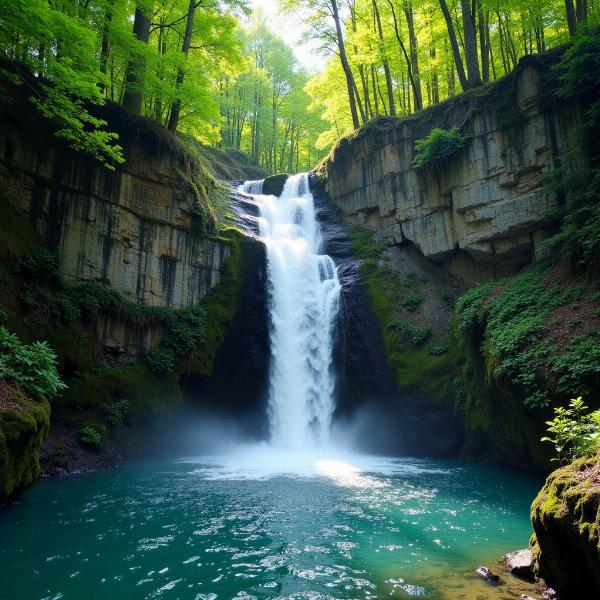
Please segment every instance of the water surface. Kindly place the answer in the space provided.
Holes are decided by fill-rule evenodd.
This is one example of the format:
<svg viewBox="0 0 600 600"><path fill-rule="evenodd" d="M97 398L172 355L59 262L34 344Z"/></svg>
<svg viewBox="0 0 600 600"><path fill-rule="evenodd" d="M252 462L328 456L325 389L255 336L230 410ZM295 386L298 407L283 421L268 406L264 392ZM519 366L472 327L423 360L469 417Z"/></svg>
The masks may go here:
<svg viewBox="0 0 600 600"><path fill-rule="evenodd" d="M539 483L529 476L494 467L455 462L326 455L288 455L247 448L227 456L192 458L144 464L108 471L39 482L19 502L0 512L0 597L10 599L176 598L201 600L266 598L355 599L426 597L431 600L518 598L521 592L532 592L528 585L507 577L505 585L493 589L472 574L479 563L491 565L502 553L526 546L530 532L528 509Z"/></svg>

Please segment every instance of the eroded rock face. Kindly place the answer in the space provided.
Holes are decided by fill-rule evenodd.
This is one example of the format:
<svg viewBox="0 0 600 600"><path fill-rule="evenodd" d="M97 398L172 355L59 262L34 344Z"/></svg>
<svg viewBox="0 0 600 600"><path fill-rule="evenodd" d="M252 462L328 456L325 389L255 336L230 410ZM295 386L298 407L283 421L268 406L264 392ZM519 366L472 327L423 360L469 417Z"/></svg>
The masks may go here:
<svg viewBox="0 0 600 600"><path fill-rule="evenodd" d="M553 472L532 504L531 512L534 534L531 542L534 573L558 590L560 597L568 600L572 598L600 598L600 454L592 458L578 460Z"/></svg>
<svg viewBox="0 0 600 600"><path fill-rule="evenodd" d="M30 131L21 131L11 124L2 123L0 130L0 178L3 183L3 198L27 216L46 247L59 253L61 272L67 281L95 281L104 283L134 302L177 309L196 305L220 280L224 263L232 251L227 241L199 236L193 231L192 212L194 196L180 175L180 160L168 147L138 142L129 143L126 149L127 162L111 172L98 162L70 152L46 135L32 136ZM118 362L136 362L156 346L163 333L160 329L141 331L118 317L107 315L98 321L98 333L106 356Z"/></svg>
<svg viewBox="0 0 600 600"><path fill-rule="evenodd" d="M387 361L386 352L378 323L362 281L360 269L361 261L353 256L352 243L338 217L322 196L322 190L312 178L316 215L320 225L323 242L323 252L334 258L342 287L340 314L335 350L336 372L336 419L342 422L344 428L352 430L355 443L368 451L407 455L450 456L456 453L462 439L461 427L450 402L441 405L419 389L401 390L394 374ZM398 269L420 273L420 267L410 253L402 251L402 256L391 260Z"/></svg>
<svg viewBox="0 0 600 600"><path fill-rule="evenodd" d="M559 199L543 190L543 174L557 164L558 158L573 148L573 136L580 114L576 106L553 106L552 110L541 108L542 87L540 67L534 62L524 62L514 76L513 106L495 106L494 94L507 94L506 90L492 88L485 108L478 109L472 96L460 96L402 121L381 119L367 126L354 139L341 141L328 162L326 188L330 199L342 211L348 222L374 228L389 245L410 241L428 258L442 264L461 283L469 285L476 281L513 273L539 255L541 241L547 237ZM416 139L423 139L435 126L446 128L461 126L471 136L464 148L441 167L417 170L412 167Z"/></svg>

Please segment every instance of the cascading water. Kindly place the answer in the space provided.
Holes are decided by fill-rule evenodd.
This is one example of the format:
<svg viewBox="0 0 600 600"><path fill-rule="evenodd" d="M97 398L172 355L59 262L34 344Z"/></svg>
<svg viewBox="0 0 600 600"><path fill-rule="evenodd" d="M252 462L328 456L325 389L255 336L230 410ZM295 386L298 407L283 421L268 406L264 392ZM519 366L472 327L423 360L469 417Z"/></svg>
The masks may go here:
<svg viewBox="0 0 600 600"><path fill-rule="evenodd" d="M267 248L271 330L271 359L269 413L271 441L275 446L293 450L304 450L327 442L334 407L333 338L341 289L335 265L330 256L320 254L322 244L307 173L288 177L280 197L261 195L262 181L249 181L240 186L241 191L253 194L260 210L260 235Z"/></svg>

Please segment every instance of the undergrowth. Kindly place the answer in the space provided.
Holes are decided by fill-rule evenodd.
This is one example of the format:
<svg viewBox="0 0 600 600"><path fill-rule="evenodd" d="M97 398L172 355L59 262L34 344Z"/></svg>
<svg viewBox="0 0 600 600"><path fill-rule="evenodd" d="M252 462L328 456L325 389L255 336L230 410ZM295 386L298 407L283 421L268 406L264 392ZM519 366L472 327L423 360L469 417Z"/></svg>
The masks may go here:
<svg viewBox="0 0 600 600"><path fill-rule="evenodd" d="M522 390L525 404L532 407L543 407L548 405L554 397L567 395L574 392L580 395L587 395L598 390L600 382L600 329L597 315L591 315L587 307L592 294L591 285L580 281L559 285L553 270L543 266L538 266L530 271L506 280L486 284L473 288L458 299L456 309L458 327L464 336L472 339L483 338L481 350L485 361L485 376L488 381L507 381ZM564 323L563 313L579 317L579 324Z"/></svg>

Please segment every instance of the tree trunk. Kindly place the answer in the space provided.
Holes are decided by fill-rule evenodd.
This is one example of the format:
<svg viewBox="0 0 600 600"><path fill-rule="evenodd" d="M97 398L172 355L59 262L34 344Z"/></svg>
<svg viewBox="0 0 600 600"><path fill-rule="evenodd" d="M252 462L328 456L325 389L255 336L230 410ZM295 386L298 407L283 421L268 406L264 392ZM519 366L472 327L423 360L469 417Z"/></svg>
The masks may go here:
<svg viewBox="0 0 600 600"><path fill-rule="evenodd" d="M182 47L182 51L186 59L189 53L192 37L194 16L196 7L196 0L190 0L189 2L184 39ZM177 97L173 103L171 108L171 112L168 124L168 129L173 132L175 132L177 128L180 116L181 106L181 99ZM179 67L176 82L176 93L184 82L185 72L183 67Z"/></svg>
<svg viewBox="0 0 600 600"><path fill-rule="evenodd" d="M396 116L395 100L394 100L392 79L388 61L385 53L383 32L381 22L380 15L376 0L373 0L372 2L377 25L378 36L379 38L380 52L385 75L389 109L391 116Z"/></svg>
<svg viewBox="0 0 600 600"><path fill-rule="evenodd" d="M413 90L413 95L415 99L415 111L422 110L422 99L420 85L418 87L414 76L413 75L413 65L399 32L397 19L394 6L392 0L388 0L392 13L394 24L395 35L407 65L407 71L411 86ZM410 96L409 94L408 108L408 112L411 112L410 107Z"/></svg>
<svg viewBox="0 0 600 600"><path fill-rule="evenodd" d="M411 61L411 70L414 83L415 111L421 110L423 107L421 83L418 55L418 50L417 41L414 24L414 15L411 1L404 4L404 11L407 22L409 34L409 41Z"/></svg>
<svg viewBox="0 0 600 600"><path fill-rule="evenodd" d="M480 47L482 74L483 82L489 82L489 52L487 44L488 40L487 31L489 28L489 11L483 12L482 0L479 0L478 5L478 24Z"/></svg>
<svg viewBox="0 0 600 600"><path fill-rule="evenodd" d="M335 27L340 60L345 75L349 99L350 109L353 126L356 130L360 127L360 123L356 106L354 78L347 58L340 20L337 3L337 0L330 0Z"/></svg>
<svg viewBox="0 0 600 600"><path fill-rule="evenodd" d="M439 0L440 4L448 30L448 35L451 45L457 73L462 89L465 90L469 87L464 68L462 59L460 52L452 18L447 5L446 0Z"/></svg>
<svg viewBox="0 0 600 600"><path fill-rule="evenodd" d="M375 65L371 64L371 75L373 91L375 111L375 114L378 115L379 113L379 104L377 88L375 76L375 71L374 66Z"/></svg>
<svg viewBox="0 0 600 600"><path fill-rule="evenodd" d="M568 28L570 36L574 36L576 31L577 25L577 21L575 9L573 4L573 0L565 0L566 15L567 19Z"/></svg>
<svg viewBox="0 0 600 600"><path fill-rule="evenodd" d="M576 17L578 23L587 21L588 9L587 0L576 0Z"/></svg>
<svg viewBox="0 0 600 600"><path fill-rule="evenodd" d="M461 0L463 28L464 32L465 52L465 57L467 66L468 80L468 84L470 88L481 85L481 79L477 51L477 45L474 26L473 25L473 16L471 12L471 6L469 0Z"/></svg>
<svg viewBox="0 0 600 600"><path fill-rule="evenodd" d="M107 70L108 57L110 48L109 40L110 26L112 21L113 1L111 0L107 3L103 24L102 31L99 67L102 74L106 76ZM106 92L106 86L104 82L101 82L99 86L102 93Z"/></svg>
<svg viewBox="0 0 600 600"><path fill-rule="evenodd" d="M125 86L122 103L124 107L135 114L140 114L142 103L143 89L145 76L146 61L144 55L135 51L133 55L128 62L125 81ZM135 12L133 31L134 36L142 43L147 44L149 39L150 23L151 23L150 16L146 15L139 6Z"/></svg>

